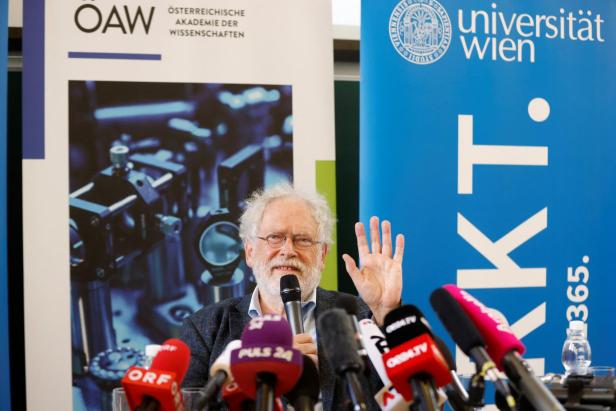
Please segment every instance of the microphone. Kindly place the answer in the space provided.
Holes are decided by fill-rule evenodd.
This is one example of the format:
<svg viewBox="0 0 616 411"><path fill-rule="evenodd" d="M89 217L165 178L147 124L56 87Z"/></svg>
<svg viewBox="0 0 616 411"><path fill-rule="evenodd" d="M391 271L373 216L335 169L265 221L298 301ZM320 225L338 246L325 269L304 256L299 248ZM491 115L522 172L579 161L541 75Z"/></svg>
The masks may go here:
<svg viewBox="0 0 616 411"><path fill-rule="evenodd" d="M295 411L313 411L315 405L318 401L320 388L319 381L319 376L317 368L315 364L310 357L303 355L303 370L301 375L295 386L286 395L286 396L293 406Z"/></svg>
<svg viewBox="0 0 616 411"><path fill-rule="evenodd" d="M450 373L452 378L452 382L444 387L444 391L451 406L455 411L468 411L475 410L475 408L469 404L469 395L459 378L456 372L456 365L452 354L443 340L436 335L432 336L438 348L443 355L450 369Z"/></svg>
<svg viewBox="0 0 616 411"><path fill-rule="evenodd" d="M224 383L221 389L221 396L224 403L229 411L255 411L255 401L247 396L240 388L236 382L232 381L227 383ZM196 409L203 409L203 407Z"/></svg>
<svg viewBox="0 0 616 411"><path fill-rule="evenodd" d="M488 355L493 358L498 368L504 371L514 386L532 405L537 411L557 410L561 411L565 409L547 388L533 373L528 365L521 356L525 351L525 347L515 336L509 326L496 316L484 305L467 292L454 285L443 286L460 305L464 311L475 325L486 342Z"/></svg>
<svg viewBox="0 0 616 411"><path fill-rule="evenodd" d="M367 355L369 359L380 378L384 386L378 393L374 395L375 400L381 409L385 411L408 411L411 402L404 399L391 383L383 364L382 355L389 350L386 339L379 327L370 319L361 319L359 323L360 336Z"/></svg>
<svg viewBox="0 0 616 411"><path fill-rule="evenodd" d="M406 400L414 400L411 409L433 411L438 409L434 384L439 387L445 386L451 382L450 370L442 354L437 347L432 337L430 328L422 313L416 306L404 305L388 313L385 317L385 333L390 350L383 355L383 361L388 375L394 386Z"/></svg>
<svg viewBox="0 0 616 411"><path fill-rule="evenodd" d="M321 314L317 321L317 329L322 343L323 351L335 372L345 381L348 394L353 404L354 411L363 411L367 410L366 401L362 391L358 376L363 370L363 362L357 352L357 345L349 318L343 310L335 308L328 310Z"/></svg>
<svg viewBox="0 0 616 411"><path fill-rule="evenodd" d="M515 410L516 402L505 381L501 380L498 375L496 366L485 349L486 344L480 333L455 298L445 288L440 288L431 293L430 299L430 303L447 330L455 342L467 356L471 357L477 365L477 369L480 376L487 376L489 380L493 381L496 389L503 395L509 408Z"/></svg>
<svg viewBox="0 0 616 411"><path fill-rule="evenodd" d="M223 384L228 383L232 381L232 377L230 369L230 361L231 351L241 347L241 340L233 340L227 344L227 345L219 357L215 360L210 369L210 377L203 389L202 396L197 405L197 409L202 409L207 404L211 402L222 388Z"/></svg>
<svg viewBox="0 0 616 411"><path fill-rule="evenodd" d="M252 319L243 330L241 338L241 347L231 351L231 371L235 381L243 392L251 398L256 399L256 411L270 411L274 409L274 402L276 397L289 391L296 383L302 372L302 353L292 347L293 337L288 323L281 315L265 315Z"/></svg>
<svg viewBox="0 0 616 411"><path fill-rule="evenodd" d="M229 411L255 411L255 401L246 395L234 381L223 384L221 391L221 396ZM276 398L274 411L285 411L282 403L280 399Z"/></svg>
<svg viewBox="0 0 616 411"><path fill-rule="evenodd" d="M190 362L190 350L185 343L177 339L169 339L163 344L155 357L149 369L133 366L128 369L121 382L125 390L128 403L132 410L144 410L157 409L161 411L175 411L184 409L181 393L181 384Z"/></svg>
<svg viewBox="0 0 616 411"><path fill-rule="evenodd" d="M364 347L361 336L359 327L359 323L357 315L359 310L356 298L350 295L346 294L340 294L336 300L335 306L338 308L343 309L351 319L351 323L357 345L358 354L367 361L367 353Z"/></svg>
<svg viewBox="0 0 616 411"><path fill-rule="evenodd" d="M301 311L301 288L297 276L290 274L280 277L280 290L281 298L283 302L285 310L293 335L304 333L303 323L303 319Z"/></svg>

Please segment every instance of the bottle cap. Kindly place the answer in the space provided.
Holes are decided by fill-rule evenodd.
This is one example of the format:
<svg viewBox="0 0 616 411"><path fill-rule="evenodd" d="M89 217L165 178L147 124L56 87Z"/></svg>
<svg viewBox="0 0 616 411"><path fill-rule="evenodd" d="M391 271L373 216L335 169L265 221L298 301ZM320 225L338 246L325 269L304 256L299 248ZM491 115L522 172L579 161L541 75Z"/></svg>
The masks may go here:
<svg viewBox="0 0 616 411"><path fill-rule="evenodd" d="M577 331L585 331L586 327L584 322L582 321L575 320L569 322L569 329Z"/></svg>
<svg viewBox="0 0 616 411"><path fill-rule="evenodd" d="M161 345L155 344L150 344L145 346L145 353L146 357L148 357L152 358L156 356L161 347Z"/></svg>

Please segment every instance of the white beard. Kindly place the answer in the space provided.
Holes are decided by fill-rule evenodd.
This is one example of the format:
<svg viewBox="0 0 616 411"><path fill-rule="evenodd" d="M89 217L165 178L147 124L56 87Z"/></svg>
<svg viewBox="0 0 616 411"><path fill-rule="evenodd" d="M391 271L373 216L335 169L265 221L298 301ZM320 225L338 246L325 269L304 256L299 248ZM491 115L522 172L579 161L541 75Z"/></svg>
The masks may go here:
<svg viewBox="0 0 616 411"><path fill-rule="evenodd" d="M301 271L297 276L300 285L302 301L306 301L311 295L320 282L321 272L318 266L308 267L296 258L277 258L268 262L264 262L256 260L252 268L259 290L272 298L280 296L280 277L285 274L279 275L272 275L272 271L273 267L283 265L293 267ZM290 274L296 274L294 271Z"/></svg>

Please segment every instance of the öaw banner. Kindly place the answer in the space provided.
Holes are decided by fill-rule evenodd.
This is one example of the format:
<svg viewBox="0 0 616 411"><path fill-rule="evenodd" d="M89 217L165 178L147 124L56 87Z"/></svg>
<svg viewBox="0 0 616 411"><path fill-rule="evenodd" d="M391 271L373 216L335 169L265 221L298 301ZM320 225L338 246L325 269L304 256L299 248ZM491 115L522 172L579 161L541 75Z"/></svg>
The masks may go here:
<svg viewBox="0 0 616 411"><path fill-rule="evenodd" d="M334 192L333 76L330 2L186 0L163 3L150 0L123 2L113 0L46 2L42 0L27 0L23 11L26 25L24 96L24 223L25 317L28 406L35 409L109 410L113 403L112 391L130 366L144 363L144 346L178 335L183 319L203 306L253 291L254 276L243 260L236 222L248 195L257 188L291 180L300 188ZM329 267L335 277L335 261Z"/></svg>
<svg viewBox="0 0 616 411"><path fill-rule="evenodd" d="M537 373L563 372L560 357L568 320L586 321L594 365L615 365L613 343L616 337L610 308L616 284L614 250L616 239L616 118L613 107L616 100L616 2L517 1L388 0L362 3L361 72L360 217L366 221L372 214L391 219L395 229L408 235L403 300L421 305L440 334L446 333L427 304L429 293L445 283L455 283L504 315L527 347L526 356ZM457 354L458 370L464 374L473 370L463 356Z"/></svg>

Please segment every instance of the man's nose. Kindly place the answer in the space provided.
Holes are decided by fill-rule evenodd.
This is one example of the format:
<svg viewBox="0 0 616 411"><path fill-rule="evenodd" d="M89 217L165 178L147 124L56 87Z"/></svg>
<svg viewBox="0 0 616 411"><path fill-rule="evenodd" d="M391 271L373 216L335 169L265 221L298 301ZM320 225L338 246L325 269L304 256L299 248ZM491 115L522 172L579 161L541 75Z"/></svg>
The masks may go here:
<svg viewBox="0 0 616 411"><path fill-rule="evenodd" d="M285 240L280 250L281 253L285 255L295 255L297 254L293 241L292 237L288 236Z"/></svg>

